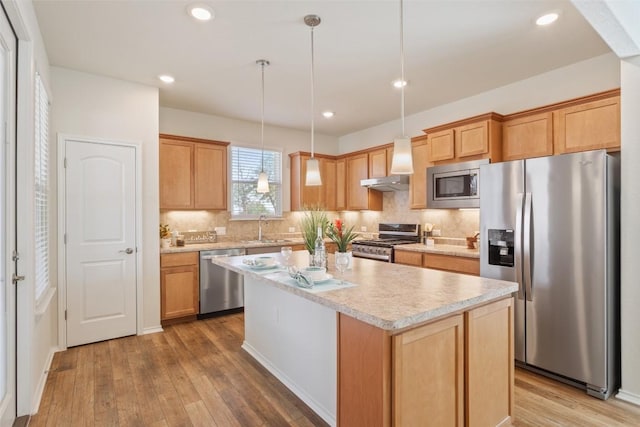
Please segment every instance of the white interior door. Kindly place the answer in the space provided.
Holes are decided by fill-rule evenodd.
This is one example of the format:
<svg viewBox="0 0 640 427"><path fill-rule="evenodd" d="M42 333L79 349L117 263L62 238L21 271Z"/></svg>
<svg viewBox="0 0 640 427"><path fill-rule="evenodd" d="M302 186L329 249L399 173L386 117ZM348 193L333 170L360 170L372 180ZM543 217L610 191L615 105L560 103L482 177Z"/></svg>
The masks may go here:
<svg viewBox="0 0 640 427"><path fill-rule="evenodd" d="M0 205L0 380L0 426L11 426L16 416L16 361L15 357L16 323L15 318L16 296L15 288L12 282L12 276L16 271L16 264L11 255L16 248L15 215L15 134L13 125L15 118L16 39L4 11L0 11L0 136Z"/></svg>
<svg viewBox="0 0 640 427"><path fill-rule="evenodd" d="M135 334L136 330L136 193L136 148L131 146L66 139L65 143L66 251L67 347Z"/></svg>

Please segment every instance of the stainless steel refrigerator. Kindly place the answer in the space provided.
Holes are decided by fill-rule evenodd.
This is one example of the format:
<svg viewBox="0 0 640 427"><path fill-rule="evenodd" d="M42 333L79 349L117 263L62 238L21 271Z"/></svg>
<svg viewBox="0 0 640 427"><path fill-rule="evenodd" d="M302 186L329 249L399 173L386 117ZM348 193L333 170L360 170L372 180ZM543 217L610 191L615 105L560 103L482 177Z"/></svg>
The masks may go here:
<svg viewBox="0 0 640 427"><path fill-rule="evenodd" d="M600 150L484 165L480 170L481 276L516 281L520 284L515 306L515 356L517 364L585 388L589 394L606 400L619 386L619 158Z"/></svg>

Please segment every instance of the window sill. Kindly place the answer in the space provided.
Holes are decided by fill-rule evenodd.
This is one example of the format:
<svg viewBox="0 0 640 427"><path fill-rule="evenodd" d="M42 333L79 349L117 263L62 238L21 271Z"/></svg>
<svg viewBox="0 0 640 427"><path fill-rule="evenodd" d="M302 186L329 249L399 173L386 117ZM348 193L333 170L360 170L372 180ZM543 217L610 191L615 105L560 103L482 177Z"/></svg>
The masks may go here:
<svg viewBox="0 0 640 427"><path fill-rule="evenodd" d="M53 287L49 287L46 292L42 295L36 303L35 312L36 323L37 323L44 314L45 314L49 307L58 288Z"/></svg>

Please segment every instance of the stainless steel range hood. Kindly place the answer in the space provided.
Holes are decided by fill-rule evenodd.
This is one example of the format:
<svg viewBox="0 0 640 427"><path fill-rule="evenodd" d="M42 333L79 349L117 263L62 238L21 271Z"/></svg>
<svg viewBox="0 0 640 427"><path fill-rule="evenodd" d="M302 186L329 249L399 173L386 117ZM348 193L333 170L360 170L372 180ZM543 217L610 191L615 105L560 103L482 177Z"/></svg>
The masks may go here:
<svg viewBox="0 0 640 427"><path fill-rule="evenodd" d="M361 186L369 188L375 190L384 192L397 191L409 191L409 175L395 175L386 177L361 180Z"/></svg>

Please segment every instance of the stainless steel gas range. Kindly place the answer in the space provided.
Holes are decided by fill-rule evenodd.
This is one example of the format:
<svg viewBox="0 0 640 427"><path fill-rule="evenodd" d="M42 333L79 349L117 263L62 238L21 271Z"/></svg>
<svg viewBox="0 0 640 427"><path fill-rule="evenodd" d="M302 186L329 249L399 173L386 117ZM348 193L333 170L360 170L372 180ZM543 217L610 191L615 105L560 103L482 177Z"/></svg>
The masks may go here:
<svg viewBox="0 0 640 427"><path fill-rule="evenodd" d="M379 238L372 240L355 240L352 244L352 252L354 257L373 259L388 262L394 262L394 246L403 244L418 243L420 240L420 224L387 224L381 223L378 227Z"/></svg>

